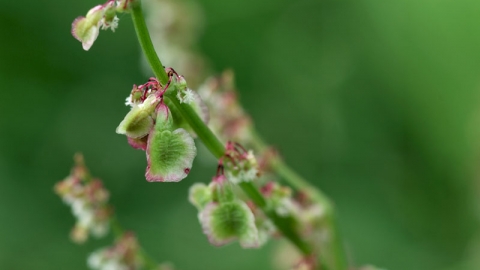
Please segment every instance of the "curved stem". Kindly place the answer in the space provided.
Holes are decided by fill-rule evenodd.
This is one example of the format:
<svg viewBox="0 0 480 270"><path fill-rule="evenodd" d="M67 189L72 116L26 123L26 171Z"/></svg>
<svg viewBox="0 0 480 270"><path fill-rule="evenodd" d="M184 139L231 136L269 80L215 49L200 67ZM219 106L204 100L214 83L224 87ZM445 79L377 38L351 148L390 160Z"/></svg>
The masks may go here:
<svg viewBox="0 0 480 270"><path fill-rule="evenodd" d="M165 71L164 67L155 51L150 35L147 28L143 14L140 0L136 0L131 2L131 13L136 33L142 49L155 75L164 86L168 83L168 76Z"/></svg>
<svg viewBox="0 0 480 270"><path fill-rule="evenodd" d="M280 159L276 158L271 163L272 169L294 187L299 190L303 191L312 199L324 207L327 217L326 224L330 233L328 251L321 251L324 264L331 270L343 270L347 269L346 258L338 230L332 204L328 197L311 185L291 169ZM213 155L218 158L222 157L225 152L225 147L209 128L203 122L198 115L190 105L184 103L180 103L173 92L165 95L165 101L168 106L174 106L197 134L200 139ZM271 220L276 226L303 254L308 256L312 254L312 247L300 237L293 227L291 221L279 216L273 211L269 209L263 196L253 184L245 182L239 185L242 189L252 200ZM136 0L132 5L132 15L138 39L145 55L156 77L165 85L168 81L168 77L160 60L155 52L142 12L140 0ZM263 142L258 136L254 142L261 148L266 148Z"/></svg>
<svg viewBox="0 0 480 270"><path fill-rule="evenodd" d="M176 91L164 95L166 104L171 107L173 105L181 115L189 124L203 143L216 158L219 158L223 156L225 152L225 147L201 119L191 106L185 103L180 103L175 95ZM313 252L311 246L300 237L293 227L293 222L287 218L279 216L276 212L269 209L263 196L251 182L242 182L240 186L245 194L262 210L282 233L287 238L305 255L309 255Z"/></svg>
<svg viewBox="0 0 480 270"><path fill-rule="evenodd" d="M215 157L219 158L223 156L225 152L225 147L209 128L205 124L191 106L187 104L179 102L175 95L176 91L165 95L165 101L168 106L174 105L182 116L189 124L204 144ZM262 195L252 183L242 183L241 188L274 223L277 227L293 244L297 246L302 253L306 255L310 255L312 251L310 245L303 240L292 227L292 223L279 216L273 211L267 210L267 205ZM163 85L168 81L168 77L155 51L143 17L140 0L136 0L132 5L132 15L137 35L143 51L154 73Z"/></svg>
<svg viewBox="0 0 480 270"><path fill-rule="evenodd" d="M166 105L170 107L174 106L184 119L185 119L195 132L199 138L209 150L217 159L223 156L225 152L225 147L217 137L213 133L198 115L191 106L185 103L182 103L175 97L176 91L165 95L164 98Z"/></svg>

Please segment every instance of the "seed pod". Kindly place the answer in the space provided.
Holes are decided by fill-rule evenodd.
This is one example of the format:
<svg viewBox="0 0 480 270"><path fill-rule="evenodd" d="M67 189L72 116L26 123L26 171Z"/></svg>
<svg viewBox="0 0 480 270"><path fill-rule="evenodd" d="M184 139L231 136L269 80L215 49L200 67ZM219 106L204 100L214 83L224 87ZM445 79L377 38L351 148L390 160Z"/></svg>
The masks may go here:
<svg viewBox="0 0 480 270"><path fill-rule="evenodd" d="M157 113L157 119L154 130L149 134L147 146L147 164L146 179L149 181L172 182L177 182L185 178L190 171L194 159L196 155L196 148L192 137L183 129L177 129L173 131L173 123L171 114L169 110L164 104L160 104Z"/></svg>
<svg viewBox="0 0 480 270"><path fill-rule="evenodd" d="M247 205L242 201L237 201L222 203L209 203L199 215L199 219L204 232L207 236L211 244L218 246L226 244L236 239L238 239L241 246L245 248L255 248L259 246L258 231L255 225L255 219L253 214Z"/></svg>

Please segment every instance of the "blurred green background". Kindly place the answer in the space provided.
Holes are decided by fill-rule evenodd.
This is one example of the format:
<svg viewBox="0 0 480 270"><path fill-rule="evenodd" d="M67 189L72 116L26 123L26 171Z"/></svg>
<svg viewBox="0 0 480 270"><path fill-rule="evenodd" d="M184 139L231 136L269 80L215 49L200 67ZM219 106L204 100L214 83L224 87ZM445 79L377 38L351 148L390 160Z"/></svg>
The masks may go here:
<svg viewBox="0 0 480 270"><path fill-rule="evenodd" d="M352 260L357 266L369 263L391 270L460 269L480 269L475 255L480 255L478 222L480 115L480 2L471 0L406 0L400 1L356 0L334 1L288 0L198 0L205 13L205 27L199 46L217 72L230 67L235 70L242 103L255 120L259 132L282 152L289 164L332 197L338 207L341 229ZM109 190L121 223L135 231L146 250L159 261L171 261L180 269L271 269L276 248L275 241L259 250L242 250L235 244L222 248L211 247L201 232L196 211L186 199L189 186L195 182L209 180L215 169L211 159L202 152L188 178L177 184L149 184L144 180L145 153L132 149L114 130L127 111L124 101L134 83L143 83L148 77L142 73L140 52L129 15L122 16L117 33L103 32L90 51L86 53L69 33L72 20L99 2L93 1L2 0L0 12L0 176L0 269L86 269L86 256L95 249L108 244L109 240L92 240L81 246L71 243L68 234L75 221L69 210L53 192L53 185L69 173L74 152L82 151L93 174L103 179Z"/></svg>

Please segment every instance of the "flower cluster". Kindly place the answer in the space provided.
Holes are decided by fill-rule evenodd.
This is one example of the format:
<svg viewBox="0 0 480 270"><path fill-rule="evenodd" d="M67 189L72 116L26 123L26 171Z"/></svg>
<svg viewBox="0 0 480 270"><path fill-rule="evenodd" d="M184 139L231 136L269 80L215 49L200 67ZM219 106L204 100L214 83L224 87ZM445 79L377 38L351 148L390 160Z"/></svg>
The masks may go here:
<svg viewBox="0 0 480 270"><path fill-rule="evenodd" d="M233 190L233 186L223 177L216 177L208 187L204 184L198 183L191 187L189 199L191 203L195 205L199 211L198 217L204 232L207 236L211 244L218 246L224 245L237 239L242 247L247 248L254 248L260 246L259 235L255 222L255 217L251 210L245 202L236 198Z"/></svg>
<svg viewBox="0 0 480 270"><path fill-rule="evenodd" d="M76 18L72 24L72 28L71 32L74 37L81 42L84 50L88 51L98 37L100 29L105 30L111 29L113 33L118 26L119 19L116 15L117 12L125 12L129 7L131 0L108 0L105 4L96 6L89 10L85 17L81 16Z"/></svg>
<svg viewBox="0 0 480 270"><path fill-rule="evenodd" d="M76 164L70 175L62 181L55 185L55 191L63 200L67 204L71 206L72 212L77 220L76 224L72 231L71 236L72 240L78 243L81 243L87 240L89 234L98 237L104 236L108 233L112 211L108 204L109 193L103 186L102 182L98 179L92 179L87 169L84 164L83 158L79 153L75 157Z"/></svg>
<svg viewBox="0 0 480 270"><path fill-rule="evenodd" d="M214 245L219 246L238 240L241 246L245 248L255 248L260 246L266 242L270 236L276 232L275 226L253 202L241 196L238 191L238 185L244 182L251 182L259 177L257 165L256 161L251 151L247 151L240 145L236 143L227 142L225 155L219 160L217 172L211 183L208 185L201 183L194 184L190 189L189 196L189 200L199 211L198 217L203 230L210 242Z"/></svg>
<svg viewBox="0 0 480 270"><path fill-rule="evenodd" d="M169 92L174 98L178 98L180 103L187 103L202 116L204 121L208 121L208 111L197 94L188 88L183 77L178 75L173 69L168 69L169 80L167 84L163 85L155 78L151 78L147 83L139 86L134 85L126 103L131 109L117 128L117 133L126 135L130 145L134 148L146 151L147 162L146 177L147 181L166 182L176 182L185 178L190 172L196 153L196 149L193 139L193 132L178 112L173 108L166 105L164 95Z"/></svg>
<svg viewBox="0 0 480 270"><path fill-rule="evenodd" d="M219 164L225 168L226 174L227 179L234 184L238 184L242 182L250 182L258 178L260 173L258 169L258 164L252 150L248 151L239 144L237 143L233 143L229 141L226 146L226 152L224 157L219 160Z"/></svg>
<svg viewBox="0 0 480 270"><path fill-rule="evenodd" d="M219 160L217 172L210 184L197 183L190 188L189 200L199 211L198 217L202 228L208 239L214 245L223 245L238 239L240 245L245 248L256 248L267 242L270 237L280 236L281 232L276 228L269 213L273 212L279 218L293 226L293 230L303 239L312 239L315 243L314 250L322 249L322 243L328 240L328 232L325 226L325 210L318 204L313 202L304 194L300 192L294 195L290 188L273 181L269 181L260 186L260 191L265 201L265 207L260 207L240 193L238 187L244 184L252 184L255 189L262 181L259 166L252 152L247 150L238 143L227 142L225 154ZM315 269L316 258L306 257L300 257L294 269Z"/></svg>
<svg viewBox="0 0 480 270"><path fill-rule="evenodd" d="M209 108L211 119L209 125L212 129L214 133L224 141L231 140L240 142L247 146L252 146L252 122L250 118L245 112L238 99L234 81L234 73L230 70L226 70L221 76L208 78L200 87L198 92Z"/></svg>

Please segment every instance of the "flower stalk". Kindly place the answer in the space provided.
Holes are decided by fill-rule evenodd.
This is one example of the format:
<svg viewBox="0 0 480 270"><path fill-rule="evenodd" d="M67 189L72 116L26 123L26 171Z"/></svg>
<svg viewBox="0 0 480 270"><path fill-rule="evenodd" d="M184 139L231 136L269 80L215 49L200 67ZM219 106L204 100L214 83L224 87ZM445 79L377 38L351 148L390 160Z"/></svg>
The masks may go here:
<svg viewBox="0 0 480 270"><path fill-rule="evenodd" d="M310 199L324 207L327 215L327 226L329 230L329 250L324 250L320 251L321 255L322 265L326 265L330 270L343 270L347 269L347 265L346 258L338 230L335 218L332 204L328 198L322 193L312 186L292 170L279 158L273 158L270 163L271 168L286 181L297 189L306 193ZM190 105L186 103L181 103L176 97L176 92L166 92L164 98L166 105L170 107L173 105L181 115L188 123L211 153L217 158L221 158L225 153L225 147L208 127ZM282 233L286 237L307 257L313 254L313 248L310 243L306 242L295 230L291 221L287 218L279 216L276 212L269 209L265 199L256 187L250 182L244 182L239 184L245 194L265 213ZM159 58L154 49L144 18L140 0L136 0L131 3L131 12L137 36L144 54L148 61L155 75L163 85L168 83L168 76ZM258 138L257 142L263 149L265 144Z"/></svg>

